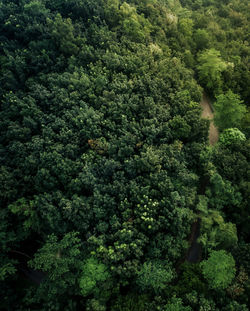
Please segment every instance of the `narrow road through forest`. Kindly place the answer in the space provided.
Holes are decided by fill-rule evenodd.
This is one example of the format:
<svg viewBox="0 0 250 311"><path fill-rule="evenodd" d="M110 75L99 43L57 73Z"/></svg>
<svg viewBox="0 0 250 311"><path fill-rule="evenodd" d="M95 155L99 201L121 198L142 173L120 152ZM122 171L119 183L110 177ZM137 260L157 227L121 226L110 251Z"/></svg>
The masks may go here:
<svg viewBox="0 0 250 311"><path fill-rule="evenodd" d="M201 258L202 249L200 243L197 241L199 237L200 231L201 220L199 219L193 223L191 232L190 243L190 247L187 253L186 259L188 262L195 263L199 262ZM209 144L214 146L217 142L219 138L219 133L213 122L213 114L212 107L210 103L210 101L206 94L204 92L201 103L202 111L201 117L205 119L209 119L210 121L209 132L208 131L209 140ZM204 191L205 193L205 188Z"/></svg>

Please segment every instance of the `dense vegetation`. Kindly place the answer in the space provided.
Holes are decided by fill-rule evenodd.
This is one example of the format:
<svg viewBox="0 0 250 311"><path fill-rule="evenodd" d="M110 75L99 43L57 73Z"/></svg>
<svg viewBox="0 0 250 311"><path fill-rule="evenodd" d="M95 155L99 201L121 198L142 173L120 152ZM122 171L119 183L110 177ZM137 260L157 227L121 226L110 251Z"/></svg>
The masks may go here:
<svg viewBox="0 0 250 311"><path fill-rule="evenodd" d="M0 200L1 204L0 215L0 275L1 309L6 310L35 310L144 311L148 310L179 311L201 310L244 311L250 308L250 188L249 145L250 125L249 22L250 6L248 0L127 0L0 0ZM214 100L215 123L221 133L219 141L214 147L208 144L209 121L201 118L200 102L204 91ZM191 263L185 259L192 237L191 230L199 217L201 224L199 241L202 246L199 262Z"/></svg>

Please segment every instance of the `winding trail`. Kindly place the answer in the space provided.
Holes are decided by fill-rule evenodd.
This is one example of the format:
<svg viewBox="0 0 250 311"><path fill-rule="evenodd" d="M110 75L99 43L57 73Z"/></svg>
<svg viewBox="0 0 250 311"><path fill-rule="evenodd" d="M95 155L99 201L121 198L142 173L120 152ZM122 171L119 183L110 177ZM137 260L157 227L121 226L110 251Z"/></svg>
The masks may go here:
<svg viewBox="0 0 250 311"><path fill-rule="evenodd" d="M197 241L199 237L200 233L200 231L201 219L198 219L193 223L189 241L190 245L190 249L189 247L186 257L186 261L190 262L191 263L196 263L200 261L201 259L202 249L201 244ZM213 145L212 146L216 144L219 138L219 133L213 122L213 113L209 98L207 97L205 93L204 92L201 103L202 111L201 117L205 119L209 119L210 121L210 125L208 135L209 141L209 145ZM205 184L202 188L201 194L205 194L205 186L206 182L201 182Z"/></svg>

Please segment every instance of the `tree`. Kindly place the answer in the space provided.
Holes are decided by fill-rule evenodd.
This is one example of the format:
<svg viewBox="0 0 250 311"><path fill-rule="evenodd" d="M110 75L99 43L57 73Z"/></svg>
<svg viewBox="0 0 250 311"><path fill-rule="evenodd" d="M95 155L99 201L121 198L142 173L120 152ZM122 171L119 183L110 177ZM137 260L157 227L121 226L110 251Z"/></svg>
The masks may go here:
<svg viewBox="0 0 250 311"><path fill-rule="evenodd" d="M142 291L152 290L157 293L166 287L166 284L172 280L174 276L173 272L170 268L165 266L161 263L155 262L145 262L142 267L138 274L138 277L136 282Z"/></svg>
<svg viewBox="0 0 250 311"><path fill-rule="evenodd" d="M27 202L25 198L22 198L9 205L8 207L13 214L17 214L20 218L21 219L23 219L23 223L24 231L28 230L37 226L38 226L38 221L37 216L34 210L34 202L32 201Z"/></svg>
<svg viewBox="0 0 250 311"><path fill-rule="evenodd" d="M148 301L149 297L150 296L144 295L140 295L136 292L133 292L126 295L120 295L111 301L110 305L111 309L111 311L145 311L146 307L146 305L150 302Z"/></svg>
<svg viewBox="0 0 250 311"><path fill-rule="evenodd" d="M192 36L193 28L193 20L188 18L181 18L179 21L178 27L179 27L180 32L184 35L186 36L184 37L190 37Z"/></svg>
<svg viewBox="0 0 250 311"><path fill-rule="evenodd" d="M226 179L223 179L220 174L216 173L212 173L210 179L210 184L207 188L206 193L206 195L209 199L209 206L215 209L220 210L226 207L233 206L241 207L240 206L240 205L242 201L242 196L241 194L236 187L233 186L231 182Z"/></svg>
<svg viewBox="0 0 250 311"><path fill-rule="evenodd" d="M220 95L216 97L216 101L214 104L215 113L214 116L214 122L217 127L221 130L234 127L238 128L241 124L241 120L243 119L245 112L246 114L246 109L245 105L242 104L243 101L241 101L239 95L235 94L230 90L228 92L224 94L220 94Z"/></svg>
<svg viewBox="0 0 250 311"><path fill-rule="evenodd" d="M221 89L222 85L222 79L221 74L227 67L228 66L226 62L221 59L221 53L213 48L211 49L206 50L198 55L198 62L199 64L197 68L199 73L199 78L202 84L210 91L216 93Z"/></svg>
<svg viewBox="0 0 250 311"><path fill-rule="evenodd" d="M229 128L225 130L221 133L219 141L222 144L226 146L229 146L236 143L240 143L246 140L246 136L240 130L236 128Z"/></svg>
<svg viewBox="0 0 250 311"><path fill-rule="evenodd" d="M62 16L58 13L55 17L54 21L48 18L47 21L49 27L50 27L52 36L59 48L61 52L70 55L74 55L78 53L79 49L79 48L77 44L79 40L76 39L74 35L74 27L70 18L63 20Z"/></svg>
<svg viewBox="0 0 250 311"><path fill-rule="evenodd" d="M239 296L240 296L244 293L246 284L248 283L249 285L248 279L248 275L245 270L243 266L240 266L240 268L238 274L235 278L233 283L227 288L227 293L234 299Z"/></svg>
<svg viewBox="0 0 250 311"><path fill-rule="evenodd" d="M82 263L80 259L80 248L81 244L77 232L69 232L60 240L53 234L49 236L46 242L36 253L33 260L28 263L31 268L35 270L40 270L45 272L45 278L37 288L31 288L29 295L33 295L30 299L29 303L40 303L47 307L53 304L58 304L61 309L64 304L69 303L65 294L67 293L76 294L78 291L75 285L79 276L80 267ZM65 307L67 309L66 304Z"/></svg>
<svg viewBox="0 0 250 311"><path fill-rule="evenodd" d="M235 259L237 263L237 265L242 265L248 274L249 276L250 274L250 243L245 243L244 241L240 241L237 246L237 248L235 248L233 254Z"/></svg>
<svg viewBox="0 0 250 311"><path fill-rule="evenodd" d="M183 297L184 295L193 291L201 293L205 292L207 287L201 273L201 267L198 265L193 263L189 263L187 261L180 265L179 269L178 278L178 282L174 288L176 293L179 295L177 296Z"/></svg>
<svg viewBox="0 0 250 311"><path fill-rule="evenodd" d="M227 288L231 283L235 276L236 269L235 268L235 263L234 259L232 255L223 250L217 251L212 251L208 259L201 262L202 272L210 287L218 290Z"/></svg>
<svg viewBox="0 0 250 311"><path fill-rule="evenodd" d="M194 40L196 44L197 50L202 50L208 47L208 46L210 42L210 37L208 33L205 29L197 29L194 34Z"/></svg>
<svg viewBox="0 0 250 311"><path fill-rule="evenodd" d="M83 296L87 296L91 294L95 294L95 297L99 295L103 292L104 288L103 289L104 282L108 282L106 281L110 278L110 274L107 269L107 268L103 263L99 263L97 259L96 259L92 257L88 259L87 259L84 264L82 268L82 272L79 283L81 289L81 293ZM100 287L102 288L100 291Z"/></svg>
<svg viewBox="0 0 250 311"><path fill-rule="evenodd" d="M235 224L229 222L225 224L224 220L219 211L212 209L208 209L207 205L209 200L204 196L199 196L199 202L197 208L200 213L200 216L202 220L201 225L201 233L199 238L199 242L201 242L205 250L220 249L220 248L229 249L236 245L237 241L238 241L237 232Z"/></svg>
<svg viewBox="0 0 250 311"><path fill-rule="evenodd" d="M243 27L236 30L230 29L230 15L238 6L238 0L225 10L223 0L216 6L214 0L136 0L132 1L110 0L0 0L0 188L0 276L1 308L8 311L13 305L18 311L29 310L45 311L74 310L98 311L111 310L164 310L165 304L169 310L190 310L186 297L190 290L196 291L199 303L199 293L206 293L207 287L199 265L183 268L173 285L174 268L188 246L188 236L193 220L198 191L204 192L206 180L217 168L223 180L216 175L206 186L209 210L202 222L206 227L208 246L216 249L232 247L237 240L236 229L230 221L236 218L241 240L248 236L248 201L250 185L247 181L247 142L229 150L228 145L218 144L209 155L204 156L204 170L200 164L200 157L205 147L208 122L200 118L200 105L201 89L196 82L194 72L186 67L183 60L194 69L197 52L207 56L202 68L208 72L201 81L205 86L211 82L210 92L217 92L224 78L225 88L241 93L246 99L249 92L247 72L248 50L245 32L247 24L240 15L247 0L241 0L239 12L232 18ZM22 268L26 268L32 273L43 270L36 287L20 280ZM215 310L217 302L213 305L209 303L195 304L194 309ZM217 55L214 59L205 49L212 46L223 53L223 58ZM223 208L227 213L227 224L215 210ZM223 152L224 156L216 167L214 158ZM218 6L220 11L226 11L223 19L217 13ZM171 294L176 292L181 299L171 299ZM230 66L225 60L233 61L236 66ZM25 267L28 257L35 258ZM242 195L242 204L237 194L238 190ZM222 41L229 38L227 47ZM198 11L189 10L189 4ZM227 156L231 160L222 162Z"/></svg>
<svg viewBox="0 0 250 311"><path fill-rule="evenodd" d="M167 305L165 306L164 311L190 311L192 310L190 306L183 306L183 303L181 298L179 298L173 297Z"/></svg>
<svg viewBox="0 0 250 311"><path fill-rule="evenodd" d="M230 302L227 306L223 307L222 311L248 311L249 309L246 304L241 304L235 301Z"/></svg>
<svg viewBox="0 0 250 311"><path fill-rule="evenodd" d="M186 139L190 136L191 130L191 128L186 121L186 120L179 115L175 116L174 117L169 123L170 127L171 128L173 137L179 139Z"/></svg>

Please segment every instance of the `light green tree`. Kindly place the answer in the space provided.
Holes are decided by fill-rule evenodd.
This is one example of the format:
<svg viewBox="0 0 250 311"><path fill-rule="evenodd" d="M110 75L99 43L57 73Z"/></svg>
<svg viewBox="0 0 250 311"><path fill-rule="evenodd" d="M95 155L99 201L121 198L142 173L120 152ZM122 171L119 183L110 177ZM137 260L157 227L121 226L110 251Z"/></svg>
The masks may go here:
<svg viewBox="0 0 250 311"><path fill-rule="evenodd" d="M179 20L179 24L178 24L180 32L184 35L186 36L184 37L190 37L192 36L193 28L193 24L194 24L192 19L187 18L183 18Z"/></svg>
<svg viewBox="0 0 250 311"><path fill-rule="evenodd" d="M145 262L142 267L138 274L137 283L141 290L143 291L152 290L157 293L161 290L165 288L167 283L171 281L173 279L174 275L173 271L168 267L160 263L156 262L152 262L148 261L150 262Z"/></svg>
<svg viewBox="0 0 250 311"><path fill-rule="evenodd" d="M219 142L224 145L227 146L231 145L238 142L242 142L246 140L246 136L237 128L229 128L225 130L224 130L222 134L220 136Z"/></svg>
<svg viewBox="0 0 250 311"><path fill-rule="evenodd" d="M223 250L217 251L212 251L208 259L201 262L202 272L210 287L214 289L218 289L218 290L227 288L231 283L235 276L236 269L235 268L235 263L234 259L232 255Z"/></svg>
<svg viewBox="0 0 250 311"><path fill-rule="evenodd" d="M215 93L215 94L219 92L222 86L222 82L221 73L226 69L228 65L221 57L221 53L213 48L212 49L208 49L198 55L198 60L199 66L198 64L199 79L204 86L209 90Z"/></svg>
<svg viewBox="0 0 250 311"><path fill-rule="evenodd" d="M241 103L244 101L241 101L239 95L235 94L230 90L228 92L224 94L220 94L220 95L216 97L216 101L214 104L215 113L214 116L214 122L217 127L221 130L227 129L228 128L239 127L246 111L246 107Z"/></svg>
<svg viewBox="0 0 250 311"><path fill-rule="evenodd" d="M120 22L122 27L123 32L133 41L137 42L141 42L148 38L150 33L150 26L151 26L148 20L143 17L145 16L137 14L136 8L132 6L125 2L120 6L120 13L122 17L122 21Z"/></svg>
<svg viewBox="0 0 250 311"><path fill-rule="evenodd" d="M81 294L84 296L88 296L89 294L93 294L98 295L100 291L100 287L97 285L100 285L102 281L103 282L107 281L108 278L110 278L110 274L107 269L107 268L103 263L99 263L97 259L96 259L92 257L88 259L87 259L84 264L83 266L79 284L81 289Z"/></svg>

